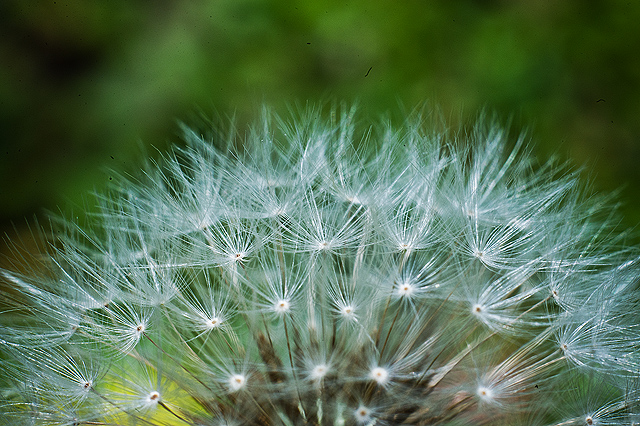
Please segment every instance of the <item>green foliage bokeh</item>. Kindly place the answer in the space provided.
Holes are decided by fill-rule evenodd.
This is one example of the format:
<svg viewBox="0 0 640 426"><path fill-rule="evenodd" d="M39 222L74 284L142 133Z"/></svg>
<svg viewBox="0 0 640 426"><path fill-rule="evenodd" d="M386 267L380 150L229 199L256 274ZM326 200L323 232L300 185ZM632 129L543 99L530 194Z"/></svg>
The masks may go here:
<svg viewBox="0 0 640 426"><path fill-rule="evenodd" d="M179 138L177 120L190 121L195 115L236 114L239 125L254 118L262 102L284 112L289 105L330 101L359 102L361 115L374 118L431 100L452 123L472 119L482 107L497 112L500 117L513 119L514 128L529 127L540 159L556 153L590 169L597 189L609 191L621 187L625 225L634 226L640 222L640 202L636 201L640 188L640 58L640 3L614 0L580 0L346 1L256 0L126 1L5 1L0 6L0 222L4 229L41 209L80 203L87 190L104 187L111 177L107 169L134 170L140 163L140 144L156 146L160 151Z"/></svg>

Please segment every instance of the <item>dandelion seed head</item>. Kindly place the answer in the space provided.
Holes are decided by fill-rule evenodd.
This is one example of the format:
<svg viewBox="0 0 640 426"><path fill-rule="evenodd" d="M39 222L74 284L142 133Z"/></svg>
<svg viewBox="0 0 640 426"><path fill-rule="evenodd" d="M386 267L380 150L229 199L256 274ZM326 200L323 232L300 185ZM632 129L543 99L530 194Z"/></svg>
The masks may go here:
<svg viewBox="0 0 640 426"><path fill-rule="evenodd" d="M238 252L236 253L231 255L231 262L241 262L246 259L245 258L247 255L247 253L243 252Z"/></svg>
<svg viewBox="0 0 640 426"><path fill-rule="evenodd" d="M387 369L380 367L374 367L369 373L369 378L374 381L378 384L380 385L384 385L388 383L389 377L389 372Z"/></svg>
<svg viewBox="0 0 640 426"><path fill-rule="evenodd" d="M16 264L18 272L0 271L0 416L8 424L196 424L261 425L528 424L544 426L637 424L640 395L640 329L638 325L640 249L626 246L629 234L614 227L619 220L605 198L589 193L569 166L533 161L524 137L511 142L510 133L483 115L471 131L443 132L415 114L398 127L389 123L362 129L353 108L337 108L324 120L322 108L309 108L288 122L265 110L262 121L245 131L196 131L184 126L185 143L146 167L138 180L124 178L102 197L84 222L59 220L34 264Z"/></svg>
<svg viewBox="0 0 640 426"><path fill-rule="evenodd" d="M476 393L481 400L485 402L492 402L494 398L494 394L492 390L490 388L483 386L479 386L476 391Z"/></svg>
<svg viewBox="0 0 640 426"><path fill-rule="evenodd" d="M241 390L245 387L247 379L245 375L241 374L234 374L229 377L228 382L228 386L230 391L233 392L237 392Z"/></svg>
<svg viewBox="0 0 640 426"><path fill-rule="evenodd" d="M328 373L329 369L328 365L324 364L320 364L315 366L311 369L310 377L312 380L317 381L323 379L326 375Z"/></svg>
<svg viewBox="0 0 640 426"><path fill-rule="evenodd" d="M140 323L136 325L135 324L134 331L133 329L135 335L138 337L144 333L146 329L146 324L144 323Z"/></svg>
<svg viewBox="0 0 640 426"><path fill-rule="evenodd" d="M161 401L160 395L161 394L157 391L151 391L147 397L147 403L150 404L156 404Z"/></svg>
<svg viewBox="0 0 640 426"><path fill-rule="evenodd" d="M340 308L340 312L341 316L347 319L354 320L356 319L355 307L351 305L345 305Z"/></svg>
<svg viewBox="0 0 640 426"><path fill-rule="evenodd" d="M371 410L367 407L363 405L360 405L359 407L355 409L353 414L354 414L355 419L358 424L364 424L368 423L371 419L371 414L372 414Z"/></svg>
<svg viewBox="0 0 640 426"><path fill-rule="evenodd" d="M480 316L484 313L485 310L483 306L479 304L473 304L472 309L471 307L471 312L473 315Z"/></svg>
<svg viewBox="0 0 640 426"><path fill-rule="evenodd" d="M218 317L211 317L213 318L208 318L204 321L206 329L210 330L221 327L222 323L222 320Z"/></svg>
<svg viewBox="0 0 640 426"><path fill-rule="evenodd" d="M277 301L273 307L273 309L276 313L281 314L282 314L286 313L290 311L290 302L285 299L281 299Z"/></svg>
<svg viewBox="0 0 640 426"><path fill-rule="evenodd" d="M330 250L331 249L331 245L329 241L322 240L324 241L318 241L318 245L317 249L320 251Z"/></svg>
<svg viewBox="0 0 640 426"><path fill-rule="evenodd" d="M399 283L396 288L396 294L400 297L405 298L409 298L415 294L417 289L416 288L413 284L409 283Z"/></svg>

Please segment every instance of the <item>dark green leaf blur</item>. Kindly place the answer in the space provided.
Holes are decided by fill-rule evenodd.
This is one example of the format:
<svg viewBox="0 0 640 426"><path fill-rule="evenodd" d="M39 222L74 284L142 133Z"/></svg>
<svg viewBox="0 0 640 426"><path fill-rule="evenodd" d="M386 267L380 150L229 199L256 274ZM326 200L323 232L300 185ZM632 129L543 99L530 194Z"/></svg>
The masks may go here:
<svg viewBox="0 0 640 426"><path fill-rule="evenodd" d="M359 101L360 117L375 120L384 112L393 115L427 101L439 106L444 117L454 123L473 119L482 107L513 123L514 129L528 129L540 160L554 154L585 166L596 190L608 192L620 188L624 226L638 226L640 216L640 2L611 0L449 0L423 1L196 0L182 1L100 0L40 1L6 0L0 3L0 229L9 232L45 209L66 211L82 204L87 191L104 188L113 176L108 170L133 171L141 164L141 145L154 155L180 139L178 121L191 121L200 115L236 115L239 125L255 118L262 102L272 105L276 111L286 112L288 106L325 101Z"/></svg>

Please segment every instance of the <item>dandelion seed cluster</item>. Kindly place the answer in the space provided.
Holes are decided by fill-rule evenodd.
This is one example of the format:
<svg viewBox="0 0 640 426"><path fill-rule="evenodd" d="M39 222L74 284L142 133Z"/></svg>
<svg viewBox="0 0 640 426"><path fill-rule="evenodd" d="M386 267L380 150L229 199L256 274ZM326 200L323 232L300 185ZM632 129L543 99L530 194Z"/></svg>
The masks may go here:
<svg viewBox="0 0 640 426"><path fill-rule="evenodd" d="M640 425L640 332L638 286L640 267L638 252L624 245L625 234L614 231L608 200L589 195L571 169L553 162L537 165L531 160L522 138L510 144L505 130L481 118L473 130L450 137L415 118L398 128L382 124L361 132L354 123L354 109L335 110L327 120L312 108L288 122L266 113L260 123L246 132L240 149L237 136L209 138L185 127L185 145L145 169L144 178L121 180L84 225L65 220L52 235L45 258L1 271L3 286L0 294L1 424L13 425L402 425Z"/></svg>

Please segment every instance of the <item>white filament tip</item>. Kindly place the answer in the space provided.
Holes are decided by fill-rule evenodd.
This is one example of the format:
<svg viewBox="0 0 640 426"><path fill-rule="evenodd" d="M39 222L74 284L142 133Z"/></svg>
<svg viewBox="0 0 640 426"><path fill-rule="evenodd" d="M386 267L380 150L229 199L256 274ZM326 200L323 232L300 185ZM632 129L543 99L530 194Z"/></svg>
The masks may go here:
<svg viewBox="0 0 640 426"><path fill-rule="evenodd" d="M228 382L229 388L232 392L236 392L240 390L245 386L246 382L246 378L244 375L240 374L235 374L230 377Z"/></svg>
<svg viewBox="0 0 640 426"><path fill-rule="evenodd" d="M376 367L371 370L369 374L369 377L376 382L381 385L382 385L386 384L389 378L389 372L385 369L381 367Z"/></svg>

